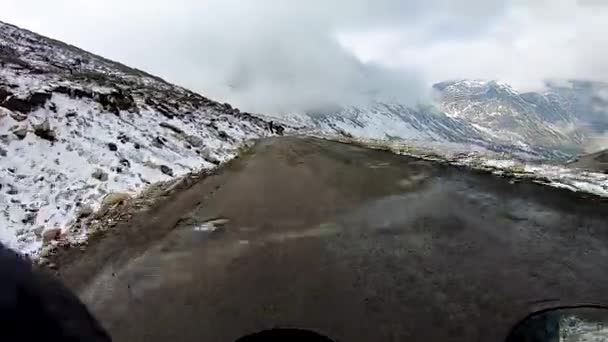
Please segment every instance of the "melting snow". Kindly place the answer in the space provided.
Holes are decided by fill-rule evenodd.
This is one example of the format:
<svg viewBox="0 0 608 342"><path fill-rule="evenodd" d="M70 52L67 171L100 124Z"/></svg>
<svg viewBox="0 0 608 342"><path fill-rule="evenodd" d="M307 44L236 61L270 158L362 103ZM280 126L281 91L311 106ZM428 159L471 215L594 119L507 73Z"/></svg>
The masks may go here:
<svg viewBox="0 0 608 342"><path fill-rule="evenodd" d="M203 129L204 120L185 123L176 119L168 120L156 113L144 110L139 114L122 112L120 117L100 110L96 103L80 100L73 100L61 94L54 94L51 101L57 104L57 114L43 108L29 115L33 119L48 119L58 138L55 143L37 137L30 129L26 137L21 141L11 133L11 127L24 125L8 116L0 120L0 135L8 137L9 142L6 146L6 156L2 157L0 165L0 183L9 188L1 190L6 193L0 196L0 240L27 253L36 252L42 243L34 233L36 229L65 228L73 221L80 204L97 208L103 196L112 192L126 192L137 193L149 184L170 179L193 171L216 166L208 160L223 162L233 157L239 144L246 140L259 137L263 132L247 132L238 125L227 121L217 125L234 139L227 143ZM160 126L161 122L170 124L182 130L185 135L195 135L204 140L204 159L183 139L183 135ZM92 176L96 169L107 175L107 180L99 180ZM168 166L172 171L172 176L162 172L161 166ZM66 117L67 112L77 113L72 117ZM116 151L110 150L110 144L115 144ZM35 220L27 219L35 215Z"/></svg>

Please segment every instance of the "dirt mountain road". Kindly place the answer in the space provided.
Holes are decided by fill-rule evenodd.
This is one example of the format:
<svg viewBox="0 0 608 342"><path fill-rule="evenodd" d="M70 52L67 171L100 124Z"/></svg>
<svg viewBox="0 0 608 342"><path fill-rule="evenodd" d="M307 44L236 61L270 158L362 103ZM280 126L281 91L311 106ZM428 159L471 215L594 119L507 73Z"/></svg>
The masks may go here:
<svg viewBox="0 0 608 342"><path fill-rule="evenodd" d="M77 291L117 341L232 341L246 334L278 326L311 328L340 341L503 341L513 323L535 308L565 302L608 302L608 202L526 182L511 184L504 179L449 166L318 139L290 137L260 141L250 153L229 164L222 171L180 192L147 216L137 218L113 236L92 244L87 253L61 267L62 278Z"/></svg>

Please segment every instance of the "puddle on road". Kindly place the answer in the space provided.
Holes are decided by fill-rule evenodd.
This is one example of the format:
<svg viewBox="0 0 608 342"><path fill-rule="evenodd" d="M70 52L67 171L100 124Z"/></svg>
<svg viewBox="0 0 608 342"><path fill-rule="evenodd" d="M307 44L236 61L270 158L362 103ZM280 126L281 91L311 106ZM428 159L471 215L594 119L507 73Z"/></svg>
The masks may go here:
<svg viewBox="0 0 608 342"><path fill-rule="evenodd" d="M368 168L373 169L378 169L387 168L391 167L391 164L387 162L384 162L380 163L368 163L367 166Z"/></svg>
<svg viewBox="0 0 608 342"><path fill-rule="evenodd" d="M337 234L340 230L336 224L332 223L324 223L317 227L311 229L299 231L291 231L280 233L271 234L266 240L282 242L288 240L304 238L320 237L324 236Z"/></svg>
<svg viewBox="0 0 608 342"><path fill-rule="evenodd" d="M422 173L418 173L420 174L415 174L407 178L402 179L398 181L398 184L401 188L408 189L420 184L421 183L431 177L430 176L430 175Z"/></svg>
<svg viewBox="0 0 608 342"><path fill-rule="evenodd" d="M115 305L109 309L118 315L126 315L130 303L143 301L148 293L164 287L173 288L193 282L199 275L195 271L203 265L210 267L218 263L225 263L249 248L250 240L239 240L223 245L221 249L201 243L208 240L208 234L200 234L221 230L230 220L222 218L217 218L193 226L183 227L174 231L157 245L151 248L143 254L133 259L118 269L114 269L109 266L97 276L92 283L83 293L83 299L90 305L100 305L105 298L117 298L125 305Z"/></svg>
<svg viewBox="0 0 608 342"><path fill-rule="evenodd" d="M213 232L218 230L224 227L229 221L228 219L215 219L213 220L207 221L199 225L194 227L194 231L201 232Z"/></svg>

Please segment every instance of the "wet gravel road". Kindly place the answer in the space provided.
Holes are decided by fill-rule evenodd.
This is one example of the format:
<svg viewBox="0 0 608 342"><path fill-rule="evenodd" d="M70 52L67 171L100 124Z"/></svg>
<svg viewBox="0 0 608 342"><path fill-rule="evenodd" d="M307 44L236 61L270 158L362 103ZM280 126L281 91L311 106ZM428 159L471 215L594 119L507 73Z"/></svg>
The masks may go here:
<svg viewBox="0 0 608 342"><path fill-rule="evenodd" d="M511 184L506 179L439 164L322 140L294 137L263 140L249 153L171 200L171 210L160 210L134 222L132 229L142 234L163 231L157 240L136 239L127 230L116 235L62 270L65 280L76 290L117 341L232 341L246 334L278 326L310 328L340 341L503 341L512 325L532 310L561 303L608 302L608 202L526 182Z"/></svg>

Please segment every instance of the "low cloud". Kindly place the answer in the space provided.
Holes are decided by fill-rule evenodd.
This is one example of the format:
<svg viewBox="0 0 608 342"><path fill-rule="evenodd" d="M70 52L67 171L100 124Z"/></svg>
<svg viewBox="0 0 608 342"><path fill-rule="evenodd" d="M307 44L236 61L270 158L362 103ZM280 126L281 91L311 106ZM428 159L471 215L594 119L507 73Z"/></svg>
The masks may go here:
<svg viewBox="0 0 608 342"><path fill-rule="evenodd" d="M431 28L406 27L401 29L395 28L377 32L367 32L363 35L351 34L343 36L343 42L357 53L362 60L377 62L397 69L420 70L426 80L433 82L449 79L471 78L500 80L508 83L520 90L540 90L548 79L579 79L606 82L608 78L608 31L608 2L596 0L547 0L519 1L515 0L510 2L494 20L474 34L450 36L450 32L437 33Z"/></svg>
<svg viewBox="0 0 608 342"><path fill-rule="evenodd" d="M597 134L593 135L585 141L584 148L585 152L591 153L603 150L608 149L608 131L601 134Z"/></svg>
<svg viewBox="0 0 608 342"><path fill-rule="evenodd" d="M409 105L425 100L432 83L448 79L469 78L495 79L508 82L523 90L538 89L546 79L577 78L608 81L608 8L600 0L462 0L458 1L344 0L277 1L269 0L212 0L200 1L178 0L169 2L160 0L102 1L57 0L52 3L46 0L6 0L1 19L58 38L92 51L160 75L171 81L194 89L208 96L233 103L249 111L277 113L296 111L318 111L336 106L362 103L374 97L394 98Z"/></svg>

